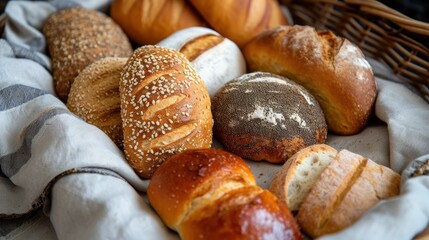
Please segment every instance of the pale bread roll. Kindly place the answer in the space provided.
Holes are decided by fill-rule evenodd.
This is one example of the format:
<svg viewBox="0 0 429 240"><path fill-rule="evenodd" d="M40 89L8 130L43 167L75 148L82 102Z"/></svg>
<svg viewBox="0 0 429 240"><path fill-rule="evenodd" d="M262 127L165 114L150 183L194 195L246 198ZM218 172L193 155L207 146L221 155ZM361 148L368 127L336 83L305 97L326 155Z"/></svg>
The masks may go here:
<svg viewBox="0 0 429 240"><path fill-rule="evenodd" d="M271 182L269 190L273 192L291 211L297 211L315 183L319 178L323 171L335 157L338 151L326 144L315 144L301 150L294 154L279 170Z"/></svg>
<svg viewBox="0 0 429 240"><path fill-rule="evenodd" d="M67 102L67 106L69 110L77 115L87 122L96 126L108 135L115 143L118 147L122 148L123 144L123 138L122 123L120 111L119 83L121 70L129 58L104 58L87 66L76 78L72 85Z"/></svg>
<svg viewBox="0 0 429 240"><path fill-rule="evenodd" d="M400 178L399 174L388 168L377 164L369 159L345 150L341 150L322 173L303 202L298 212L297 219L303 231L313 238L328 234L337 232L349 226L355 222L367 211L381 200L398 195L399 191Z"/></svg>
<svg viewBox="0 0 429 240"><path fill-rule="evenodd" d="M209 96L203 82L189 61L178 51L158 46L147 45L137 49L129 59L121 73L120 85L121 115L124 134L124 147L126 159L141 178L150 178L155 170L167 159L173 155L186 149L207 148L211 146L213 121L211 111L211 105Z"/></svg>
<svg viewBox="0 0 429 240"><path fill-rule="evenodd" d="M181 30L171 35L156 45L158 45L178 50L187 57L200 75L204 82L208 90L210 97L213 97L220 88L227 82L246 73L246 63L242 54L241 51L236 44L228 39L223 37L216 32L208 28L198 27L193 27Z"/></svg>
<svg viewBox="0 0 429 240"><path fill-rule="evenodd" d="M360 132L365 126L372 112L377 92L375 79L371 68L360 49L355 45L346 39L336 36L331 31L316 31L312 26L279 26L261 33L248 43L243 51L250 71L264 71L284 76L302 85L316 98L323 109L329 130L335 133L343 135L351 135Z"/></svg>

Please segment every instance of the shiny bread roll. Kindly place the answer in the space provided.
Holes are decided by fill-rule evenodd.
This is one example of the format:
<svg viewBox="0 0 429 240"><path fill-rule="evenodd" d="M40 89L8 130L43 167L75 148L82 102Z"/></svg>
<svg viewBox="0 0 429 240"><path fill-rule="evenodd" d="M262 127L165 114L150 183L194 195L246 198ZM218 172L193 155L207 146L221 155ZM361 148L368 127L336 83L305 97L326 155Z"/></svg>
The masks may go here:
<svg viewBox="0 0 429 240"><path fill-rule="evenodd" d="M264 160L273 163L283 163L299 150L312 144L325 143L327 136L327 128L323 112L315 98L303 87L288 79L271 73L256 72L243 75L227 83L219 91L212 100L212 110L215 124L214 129L215 137L230 151L246 159L257 161Z"/></svg>
<svg viewBox="0 0 429 240"><path fill-rule="evenodd" d="M213 121L210 106L210 100L207 90L199 76L188 60L180 53L174 50L158 46L147 45L137 49L129 59L122 71L119 85L121 106L121 116L124 135L124 147L126 158L141 178L150 178L154 171L168 158L177 153L187 149L206 148L211 146Z"/></svg>
<svg viewBox="0 0 429 240"><path fill-rule="evenodd" d="M223 36L235 42L238 46L242 47L250 40L262 31L267 30L275 26L284 25L288 23L280 8L279 3L275 0L225 0L221 1L217 0L189 0L209 24L209 25Z"/></svg>
<svg viewBox="0 0 429 240"><path fill-rule="evenodd" d="M349 226L358 220L363 214L382 200L395 196L399 194L400 175L392 170L376 163L364 157L346 150L341 150L323 171L320 177L314 184L309 193L301 204L297 217L298 223L302 227L303 231L313 238L316 238L328 234L337 232Z"/></svg>
<svg viewBox="0 0 429 240"><path fill-rule="evenodd" d="M122 123L120 111L119 83L121 70L129 58L113 58L109 57L96 61L88 66L77 76L72 85L67 102L67 106L69 110L77 115L87 122L96 126L108 135L115 143L118 147L123 148L123 138Z"/></svg>
<svg viewBox="0 0 429 240"><path fill-rule="evenodd" d="M187 1L183 0L113 0L110 11L112 17L122 28L129 37L135 42L142 45L145 44L155 44L178 30L194 26L206 26L205 22L195 10L191 7Z"/></svg>
<svg viewBox="0 0 429 240"><path fill-rule="evenodd" d="M204 82L208 90L210 97L213 97L218 90L227 82L246 73L246 63L242 54L241 51L236 44L228 39L223 37L216 32L208 28L198 27L191 27L176 32L157 44L158 45L178 50L187 57L200 75Z"/></svg>
<svg viewBox="0 0 429 240"><path fill-rule="evenodd" d="M318 101L323 109L329 130L340 135L351 135L360 132L365 126L373 109L376 96L376 84L372 70L360 49L346 39L336 36L331 31L317 31L311 26L280 26L263 32L248 43L243 51L250 71L265 71L284 76L304 86Z"/></svg>
<svg viewBox="0 0 429 240"><path fill-rule="evenodd" d="M147 192L149 201L166 225L179 233L182 239L302 239L295 220L291 214L277 198L268 191L258 187L250 169L240 157L222 150L214 149L197 149L195 150L187 150L172 157L159 167L150 181Z"/></svg>
<svg viewBox="0 0 429 240"><path fill-rule="evenodd" d="M107 57L129 57L133 51L127 37L122 30L112 19L100 12L82 8L71 8L56 12L48 17L43 26L43 32L46 38L49 52L52 62L52 71L56 92L61 100L66 102L72 84L75 78L85 67L97 60Z"/></svg>

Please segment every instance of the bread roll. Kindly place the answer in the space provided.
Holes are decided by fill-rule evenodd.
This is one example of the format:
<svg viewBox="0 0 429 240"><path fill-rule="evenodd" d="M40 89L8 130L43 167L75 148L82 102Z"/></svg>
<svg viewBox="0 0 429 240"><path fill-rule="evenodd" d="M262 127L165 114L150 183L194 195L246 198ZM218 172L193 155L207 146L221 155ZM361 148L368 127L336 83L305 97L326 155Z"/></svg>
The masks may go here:
<svg viewBox="0 0 429 240"><path fill-rule="evenodd" d="M67 102L67 106L69 110L79 116L85 121L98 127L112 139L118 147L122 148L123 144L123 139L122 122L120 112L119 84L121 70L129 58L112 58L108 57L97 61L86 67L76 78L72 85Z"/></svg>
<svg viewBox="0 0 429 240"><path fill-rule="evenodd" d="M275 0L225 0L221 1L215 0L189 0L201 14L208 23L213 28L222 35L234 41L238 46L242 47L250 40L258 34L263 31L279 25L284 25L288 23L280 8L279 3Z"/></svg>
<svg viewBox="0 0 429 240"><path fill-rule="evenodd" d="M184 0L114 0L111 6L110 11L112 17L124 30L127 35L134 41L139 44L155 44L178 30L194 26L206 26L205 22L195 10Z"/></svg>
<svg viewBox="0 0 429 240"><path fill-rule="evenodd" d="M221 36L216 32L210 29L201 27L193 27L181 30L171 35L156 45L159 45L175 49L184 54L191 62L203 80L208 90L210 97L213 97L218 90L227 82L246 73L246 64L243 55L237 45L228 39Z"/></svg>
<svg viewBox="0 0 429 240"><path fill-rule="evenodd" d="M213 121L210 106L210 100L207 90L199 76L186 58L180 53L174 50L156 46L147 45L137 49L129 59L121 73L120 85L121 115L124 134L124 147L126 158L130 164L142 178L150 178L154 171L169 157L186 149L206 148L211 146Z"/></svg>
<svg viewBox="0 0 429 240"><path fill-rule="evenodd" d="M402 172L401 177L401 186L403 186L406 181L411 178L421 176L425 176L423 175L429 176L429 157L428 155L424 155L410 162Z"/></svg>
<svg viewBox="0 0 429 240"><path fill-rule="evenodd" d="M309 145L326 142L327 130L323 113L316 100L301 86L283 77L268 73L255 72L243 75L227 83L215 96L212 101L212 110L215 123L214 130L216 138L230 151L244 158L257 161L264 160L274 163L283 163L296 152Z"/></svg>
<svg viewBox="0 0 429 240"><path fill-rule="evenodd" d="M261 33L250 42L243 51L250 71L263 71L270 72L284 76L304 86L318 101L323 109L329 130L337 134L346 135L356 134L364 128L372 111L376 95L376 85L371 67L366 60L360 49L346 39L338 37L329 31L316 31L313 27L297 25L293 26L280 26Z"/></svg>
<svg viewBox="0 0 429 240"><path fill-rule="evenodd" d="M314 238L339 231L351 225L363 215L368 210L381 200L394 196L399 194L399 190L400 178L399 174L388 168L377 164L368 159L345 150L341 150L322 173L303 202L298 212L297 219L304 232Z"/></svg>
<svg viewBox="0 0 429 240"><path fill-rule="evenodd" d="M297 224L291 214L277 198L269 192L258 187L250 169L244 161L237 156L222 150L214 149L199 149L185 151L172 157L159 167L150 181L147 192L149 201L166 225L179 233L182 239L302 239Z"/></svg>
<svg viewBox="0 0 429 240"><path fill-rule="evenodd" d="M303 201L310 191L314 184L319 178L323 171L335 157L337 153L335 149L325 144L315 144L301 150L296 153L282 166L273 179L270 186L270 191L274 193L291 211L298 211Z"/></svg>
<svg viewBox="0 0 429 240"><path fill-rule="evenodd" d="M60 99L66 102L72 84L76 76L86 67L94 61L107 57L128 57L132 54L132 49L128 39L119 26L107 16L99 12L82 8L71 8L56 12L48 17L43 27L43 32L46 38L49 52L52 62L52 72L56 91Z"/></svg>

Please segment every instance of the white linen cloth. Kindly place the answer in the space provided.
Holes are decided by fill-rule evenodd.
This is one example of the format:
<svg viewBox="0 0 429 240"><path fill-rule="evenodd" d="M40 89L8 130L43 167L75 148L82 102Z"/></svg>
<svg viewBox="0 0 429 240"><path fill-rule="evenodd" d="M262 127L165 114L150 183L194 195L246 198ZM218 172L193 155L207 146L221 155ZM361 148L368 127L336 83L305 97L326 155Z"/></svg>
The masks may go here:
<svg viewBox="0 0 429 240"><path fill-rule="evenodd" d="M148 182L139 179L126 162L122 153L103 132L70 113L62 102L55 97L50 69L50 62L41 28L46 17L53 12L68 6L79 6L106 11L109 0L75 0L71 1L52 1L46 2L10 1L6 9L8 20L0 47L0 217L20 217L13 220L0 220L0 239L178 239L178 235L167 229L147 202L144 194ZM403 85L377 78L379 91L376 106L376 116L383 121L372 124L359 134L346 137L330 135L328 139L330 145L338 149L346 148L401 172L410 161L429 153L429 105ZM404 181L400 196L381 202L350 227L339 233L323 237L323 239L409 239L429 224L429 176L423 176ZM261 162L248 162L259 184L266 189L280 166ZM386 73L378 64L372 63L375 71ZM43 205L45 216L40 210Z"/></svg>

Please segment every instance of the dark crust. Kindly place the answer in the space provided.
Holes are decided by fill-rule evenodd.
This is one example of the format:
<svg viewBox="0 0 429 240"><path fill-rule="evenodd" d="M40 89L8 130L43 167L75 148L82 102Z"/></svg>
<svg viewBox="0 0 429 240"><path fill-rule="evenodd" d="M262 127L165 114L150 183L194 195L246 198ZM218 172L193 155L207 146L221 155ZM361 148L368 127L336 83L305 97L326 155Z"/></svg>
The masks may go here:
<svg viewBox="0 0 429 240"><path fill-rule="evenodd" d="M313 144L325 142L327 133L326 124L322 110L316 100L301 86L287 79L274 74L262 73L257 73L250 79L244 81L245 75L226 84L215 96L212 103L214 120L215 120L214 131L217 137L228 149L245 158L256 160L267 160L271 162L283 162L299 149ZM273 113L283 115L284 119L275 119L276 125L272 122L268 122L259 118L249 119L248 115L255 111L256 105L266 109L271 108ZM249 80L262 79L267 77L274 78L288 83L288 85L271 82L249 82ZM300 127L298 122L290 116L297 116L306 123L305 127ZM304 92L315 105L310 105L300 92Z"/></svg>

